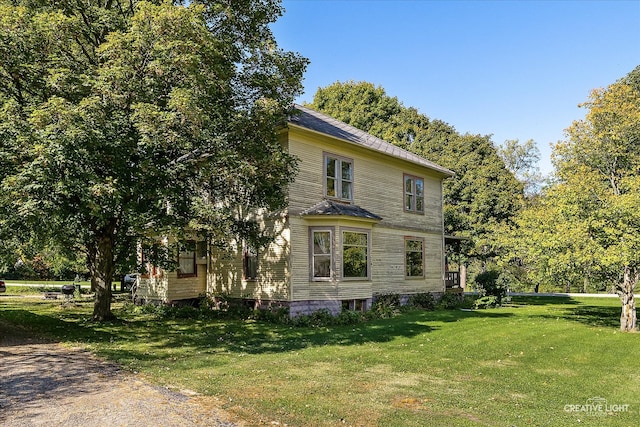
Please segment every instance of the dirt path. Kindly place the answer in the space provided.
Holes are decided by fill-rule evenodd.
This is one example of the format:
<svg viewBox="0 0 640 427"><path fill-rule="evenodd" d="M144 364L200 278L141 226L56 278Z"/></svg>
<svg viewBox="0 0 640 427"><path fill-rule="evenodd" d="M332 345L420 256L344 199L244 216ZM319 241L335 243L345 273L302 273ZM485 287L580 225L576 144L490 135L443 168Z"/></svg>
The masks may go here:
<svg viewBox="0 0 640 427"><path fill-rule="evenodd" d="M49 427L62 426L105 427L130 426L142 427L173 426L214 426L227 427L241 425L229 421L230 417L219 408L219 403L213 398L195 395L191 393L176 393L144 382L134 375L120 370L117 366L93 356L87 352L33 339L16 332L0 321L0 425L16 427L45 426Z"/></svg>

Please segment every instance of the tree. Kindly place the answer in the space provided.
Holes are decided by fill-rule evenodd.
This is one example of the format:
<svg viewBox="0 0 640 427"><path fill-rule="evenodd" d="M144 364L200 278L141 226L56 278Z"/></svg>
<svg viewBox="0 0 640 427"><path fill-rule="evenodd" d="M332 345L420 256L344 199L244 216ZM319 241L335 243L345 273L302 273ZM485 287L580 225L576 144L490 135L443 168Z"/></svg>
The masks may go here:
<svg viewBox="0 0 640 427"><path fill-rule="evenodd" d="M133 263L136 242L153 236L169 234L181 237L187 227L218 241L232 234L260 235L247 212L262 208L277 209L285 204L285 187L295 173L295 161L280 147L276 132L298 92L307 61L298 55L278 49L268 25L283 12L278 0L197 1L187 3L120 1L97 2L0 0L0 182L0 206L12 215L0 222L0 233L11 237L27 232L85 254L95 295L94 320L111 320L111 284L115 270Z"/></svg>
<svg viewBox="0 0 640 427"><path fill-rule="evenodd" d="M518 226L513 232L519 235L513 238L518 256L523 257L542 274L570 283L583 280L585 290L588 283L594 281L606 286L613 284L622 301L621 331L637 330L637 321L634 293L640 274L640 192L640 87L637 83L640 75L639 66L626 77L604 89L594 90L583 107L588 110L584 119L576 121L567 129L566 140L555 145L553 156L556 171L553 183L532 206L525 210L517 220Z"/></svg>
<svg viewBox="0 0 640 427"><path fill-rule="evenodd" d="M540 185L542 181L542 177L539 171L538 164L540 157L540 152L532 138L523 143L517 140L506 140L502 146L498 147L498 153L503 160L508 170L512 172L517 179L523 184L525 195L532 197L540 191Z"/></svg>
<svg viewBox="0 0 640 427"><path fill-rule="evenodd" d="M510 221L519 208L523 190L523 186L505 166L489 136L460 134L451 126L440 120L432 120L414 108L403 106L396 97L391 97L381 88L366 82L337 82L316 92L311 107L406 149L452 170L457 174L454 178L444 181L444 191L445 231L450 234L454 233L471 237L473 241L465 242L468 256L487 260L495 256L494 228L506 221Z"/></svg>
<svg viewBox="0 0 640 427"><path fill-rule="evenodd" d="M635 84L640 70L640 66L625 78L604 89L594 90L583 107L588 109L585 119L574 122L567 131L568 139L556 146L554 152L559 186L565 186L573 204L583 207L578 213L582 221L576 225L587 230L589 236L600 248L600 256L594 260L604 269L617 271L619 279L616 286L622 302L621 330L626 331L636 330L637 326L634 290L640 276L640 259L637 255L640 250L640 92Z"/></svg>

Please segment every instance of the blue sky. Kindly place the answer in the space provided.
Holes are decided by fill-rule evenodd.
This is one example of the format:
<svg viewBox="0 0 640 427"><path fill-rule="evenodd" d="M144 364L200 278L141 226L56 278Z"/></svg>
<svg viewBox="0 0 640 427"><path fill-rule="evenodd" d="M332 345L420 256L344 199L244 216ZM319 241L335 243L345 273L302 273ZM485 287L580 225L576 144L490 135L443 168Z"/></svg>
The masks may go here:
<svg viewBox="0 0 640 427"><path fill-rule="evenodd" d="M284 0L285 14L272 27L280 48L298 52L311 61L304 78L305 93L297 100L311 102L317 89L339 81L367 81L384 88L388 95L397 97L404 105L414 107L427 116L445 121L462 133L491 134L494 144L502 144L506 139L535 140L541 152L541 172L551 172L550 145L564 138L564 131L574 120L584 118L585 110L576 106L586 100L591 89L608 86L640 64L640 0L616 1L482 1Z"/></svg>

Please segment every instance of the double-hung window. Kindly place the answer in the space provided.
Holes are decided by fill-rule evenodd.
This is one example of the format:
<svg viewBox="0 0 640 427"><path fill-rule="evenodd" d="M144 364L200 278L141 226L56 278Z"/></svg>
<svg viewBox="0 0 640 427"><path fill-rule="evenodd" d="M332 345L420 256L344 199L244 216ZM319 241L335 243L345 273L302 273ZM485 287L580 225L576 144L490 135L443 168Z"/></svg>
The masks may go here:
<svg viewBox="0 0 640 427"><path fill-rule="evenodd" d="M187 241L185 247L181 249L179 253L178 260L178 277L184 278L185 277L194 277L197 275L196 260L196 251L195 249L196 245L195 241Z"/></svg>
<svg viewBox="0 0 640 427"><path fill-rule="evenodd" d="M346 279L366 279L370 277L369 237L369 233L365 231L357 231L342 231L342 277Z"/></svg>
<svg viewBox="0 0 640 427"><path fill-rule="evenodd" d="M258 275L258 256L257 249L252 245L247 242L244 242L243 249L243 255L242 259L243 263L243 278L246 280L256 280Z"/></svg>
<svg viewBox="0 0 640 427"><path fill-rule="evenodd" d="M330 154L324 154L324 161L325 194L327 197L349 202L353 201L353 160Z"/></svg>
<svg viewBox="0 0 640 427"><path fill-rule="evenodd" d="M419 177L405 174L404 177L404 210L407 212L420 213L424 213L424 179Z"/></svg>
<svg viewBox="0 0 640 427"><path fill-rule="evenodd" d="M332 229L311 229L310 233L311 247L311 256L312 280L328 280L332 278L333 264L333 233Z"/></svg>
<svg viewBox="0 0 640 427"><path fill-rule="evenodd" d="M405 277L424 277L424 240L417 238L405 238Z"/></svg>

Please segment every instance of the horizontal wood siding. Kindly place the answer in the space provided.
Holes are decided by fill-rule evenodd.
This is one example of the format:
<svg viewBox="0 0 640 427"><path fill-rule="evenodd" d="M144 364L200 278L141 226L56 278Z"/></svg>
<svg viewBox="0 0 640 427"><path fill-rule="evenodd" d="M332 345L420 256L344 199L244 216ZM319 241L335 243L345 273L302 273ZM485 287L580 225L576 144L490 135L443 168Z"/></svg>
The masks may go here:
<svg viewBox="0 0 640 427"><path fill-rule="evenodd" d="M156 301L167 302L168 278L164 275L147 278L141 278L136 289L136 297L141 300L146 301Z"/></svg>
<svg viewBox="0 0 640 427"><path fill-rule="evenodd" d="M289 151L300 160L299 173L289 189L289 209L291 233L291 301L369 298L374 294L387 293L408 294L422 292L442 292L444 288L443 273L444 258L443 245L442 177L428 168L377 153L341 141L295 129L289 131ZM334 226L334 237L335 271L341 270L341 252L339 234L343 227L371 228L371 281L310 281L309 230L311 226ZM353 203L383 218L378 224L355 224L347 219L332 217L310 219L300 216L300 213L323 200L323 157L326 152L352 159L354 171ZM425 278L405 278L405 236L425 238ZM404 174L423 178L425 186L425 214L404 212Z"/></svg>
<svg viewBox="0 0 640 427"><path fill-rule="evenodd" d="M300 161L298 174L289 189L289 213L293 216L318 203L324 198L323 175L323 153L330 153L353 159L354 177L353 191L355 204L382 217L381 226L409 229L418 229L435 233L442 233L443 225L441 177L429 169L412 163L393 158L343 142L321 136L313 135L295 130L290 132L289 148L290 153L298 157ZM425 214L420 214L404 212L404 173L424 178L425 190Z"/></svg>
<svg viewBox="0 0 640 427"><path fill-rule="evenodd" d="M444 288L443 272L443 249L442 236L437 234L419 233L412 232L407 234L401 230L384 228L375 226L372 252L373 294L380 294L390 293L409 294L427 292L443 292ZM425 274L423 278L405 278L405 237L425 238Z"/></svg>
<svg viewBox="0 0 640 427"><path fill-rule="evenodd" d="M212 250L209 265L209 273L207 279L207 292L216 295L224 295L234 298L244 298L266 300L288 301L290 297L289 283L290 279L290 260L289 230L287 226L287 220L268 220L263 222L264 226L269 227L275 238L266 248L258 249L258 277L254 280L247 280L243 278L242 249L242 242L232 242L230 251Z"/></svg>
<svg viewBox="0 0 640 427"><path fill-rule="evenodd" d="M170 301L198 298L206 293L206 279L207 273L206 265L197 264L197 276L193 277L188 277L182 278L178 277L177 272L171 272L167 273L169 284L167 294L167 299Z"/></svg>

